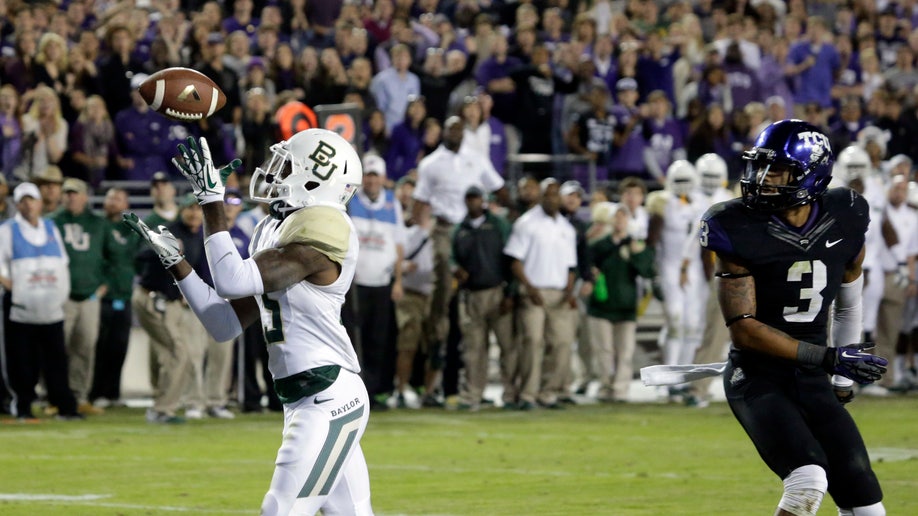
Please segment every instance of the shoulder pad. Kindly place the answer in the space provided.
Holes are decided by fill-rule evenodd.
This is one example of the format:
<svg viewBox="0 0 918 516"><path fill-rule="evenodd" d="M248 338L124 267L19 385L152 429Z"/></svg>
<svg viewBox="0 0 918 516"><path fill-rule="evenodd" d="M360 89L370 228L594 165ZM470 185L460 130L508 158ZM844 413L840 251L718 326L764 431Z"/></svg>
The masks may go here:
<svg viewBox="0 0 918 516"><path fill-rule="evenodd" d="M315 206L298 210L283 220L279 228L278 244L282 246L294 243L309 246L324 254L330 259L338 264L342 264L347 253L350 237L351 228L346 219L344 213L337 209L329 206Z"/></svg>

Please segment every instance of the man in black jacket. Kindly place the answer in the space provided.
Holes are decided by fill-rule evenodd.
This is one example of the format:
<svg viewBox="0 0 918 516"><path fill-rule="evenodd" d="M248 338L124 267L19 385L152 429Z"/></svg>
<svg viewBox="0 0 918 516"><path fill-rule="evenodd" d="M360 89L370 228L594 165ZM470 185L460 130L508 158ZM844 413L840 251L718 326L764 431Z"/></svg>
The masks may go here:
<svg viewBox="0 0 918 516"><path fill-rule="evenodd" d="M504 406L515 406L519 389L517 350L513 342L512 299L509 295L510 273L507 259L502 252L510 232L510 223L487 210L482 189L474 186L467 190L464 200L469 213L458 226L453 236L453 256L457 266L455 274L460 286L460 309L465 317L460 316L464 346L463 359L465 365L466 381L460 394L460 409L478 411L487 380L489 331L495 331L501 350L501 372Z"/></svg>

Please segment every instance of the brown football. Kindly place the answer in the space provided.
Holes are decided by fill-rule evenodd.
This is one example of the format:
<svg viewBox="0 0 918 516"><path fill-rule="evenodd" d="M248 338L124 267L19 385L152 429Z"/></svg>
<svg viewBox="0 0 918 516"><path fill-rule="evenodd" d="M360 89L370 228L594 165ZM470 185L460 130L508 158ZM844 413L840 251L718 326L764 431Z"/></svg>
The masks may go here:
<svg viewBox="0 0 918 516"><path fill-rule="evenodd" d="M226 104L226 96L212 80L202 73L192 69L180 67L173 67L158 71L145 80L139 87L139 93L152 109L170 118L181 121L194 121L211 116Z"/></svg>

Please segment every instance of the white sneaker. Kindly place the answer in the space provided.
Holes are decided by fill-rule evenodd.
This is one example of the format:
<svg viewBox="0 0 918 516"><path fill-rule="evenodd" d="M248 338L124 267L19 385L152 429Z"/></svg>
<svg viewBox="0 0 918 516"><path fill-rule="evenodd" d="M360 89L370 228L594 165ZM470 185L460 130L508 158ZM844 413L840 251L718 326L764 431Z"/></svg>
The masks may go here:
<svg viewBox="0 0 918 516"><path fill-rule="evenodd" d="M207 414L211 417L221 419L234 419L236 415L224 407L212 407L207 409Z"/></svg>
<svg viewBox="0 0 918 516"><path fill-rule="evenodd" d="M189 408L185 410L185 417L188 419L194 419L198 420L203 419L203 410L196 408Z"/></svg>
<svg viewBox="0 0 918 516"><path fill-rule="evenodd" d="M94 406L98 408L104 409L108 408L112 406L112 402L108 399L104 397L103 397L96 399L93 403Z"/></svg>
<svg viewBox="0 0 918 516"><path fill-rule="evenodd" d="M860 394L864 396L877 397L884 397L889 395L889 392L887 388L880 385L875 384L871 384L861 388Z"/></svg>

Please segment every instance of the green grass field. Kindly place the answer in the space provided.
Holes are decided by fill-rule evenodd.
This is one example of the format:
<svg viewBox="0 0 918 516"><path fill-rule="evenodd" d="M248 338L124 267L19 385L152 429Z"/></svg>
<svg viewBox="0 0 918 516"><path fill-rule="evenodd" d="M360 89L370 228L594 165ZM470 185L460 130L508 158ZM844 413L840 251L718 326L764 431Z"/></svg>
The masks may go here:
<svg viewBox="0 0 918 516"><path fill-rule="evenodd" d="M374 510L381 515L722 515L771 514L781 492L781 484L762 463L724 403L701 410L672 405L644 404L575 407L564 411L452 413L433 411L393 411L373 415L362 444L370 467ZM276 414L239 416L235 421L200 420L176 427L145 424L141 409L118 409L84 422L43 421L36 425L12 423L8 418L0 426L0 515L256 514L272 473L274 455L280 442L281 418ZM918 397L861 399L850 405L863 433L886 495L885 504L890 515L918 515ZM837 514L827 496L819 515Z"/></svg>

